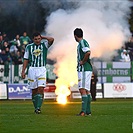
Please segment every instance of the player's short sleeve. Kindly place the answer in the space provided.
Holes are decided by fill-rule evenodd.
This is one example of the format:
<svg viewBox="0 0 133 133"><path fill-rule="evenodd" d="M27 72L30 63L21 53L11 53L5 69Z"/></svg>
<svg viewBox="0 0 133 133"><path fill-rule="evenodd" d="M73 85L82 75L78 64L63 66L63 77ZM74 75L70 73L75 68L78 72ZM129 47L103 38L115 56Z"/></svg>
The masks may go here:
<svg viewBox="0 0 133 133"><path fill-rule="evenodd" d="M45 44L46 48L49 48L50 46L48 42L49 41L45 39L44 38L41 42Z"/></svg>
<svg viewBox="0 0 133 133"><path fill-rule="evenodd" d="M86 47L83 47L82 50L84 53L89 52L90 52L90 48Z"/></svg>
<svg viewBox="0 0 133 133"><path fill-rule="evenodd" d="M24 58L25 59L29 59L29 55L28 44L25 49Z"/></svg>
<svg viewBox="0 0 133 133"><path fill-rule="evenodd" d="M90 52L90 48L88 43L86 42L88 41L82 40L81 43L81 48L84 53L89 52Z"/></svg>

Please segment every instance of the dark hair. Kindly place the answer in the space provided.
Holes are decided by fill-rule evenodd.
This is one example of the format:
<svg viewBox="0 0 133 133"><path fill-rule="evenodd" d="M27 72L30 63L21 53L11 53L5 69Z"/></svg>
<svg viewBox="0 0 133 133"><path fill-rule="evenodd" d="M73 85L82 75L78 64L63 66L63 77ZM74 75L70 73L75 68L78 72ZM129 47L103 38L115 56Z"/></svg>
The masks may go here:
<svg viewBox="0 0 133 133"><path fill-rule="evenodd" d="M39 36L41 36L40 32L34 32L32 36L32 38Z"/></svg>
<svg viewBox="0 0 133 133"><path fill-rule="evenodd" d="M75 35L80 38L81 37L83 37L83 32L81 28L76 28L74 31L74 35Z"/></svg>

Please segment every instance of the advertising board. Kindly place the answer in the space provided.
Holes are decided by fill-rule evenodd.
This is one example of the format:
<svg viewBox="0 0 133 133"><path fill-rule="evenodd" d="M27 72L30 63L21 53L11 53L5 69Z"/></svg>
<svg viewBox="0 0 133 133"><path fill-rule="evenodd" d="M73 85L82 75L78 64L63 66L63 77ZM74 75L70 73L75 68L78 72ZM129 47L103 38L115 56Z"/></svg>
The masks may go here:
<svg viewBox="0 0 133 133"><path fill-rule="evenodd" d="M7 99L7 85L5 84L0 84L0 99Z"/></svg>
<svg viewBox="0 0 133 133"><path fill-rule="evenodd" d="M104 98L132 98L133 96L133 83L104 83Z"/></svg>

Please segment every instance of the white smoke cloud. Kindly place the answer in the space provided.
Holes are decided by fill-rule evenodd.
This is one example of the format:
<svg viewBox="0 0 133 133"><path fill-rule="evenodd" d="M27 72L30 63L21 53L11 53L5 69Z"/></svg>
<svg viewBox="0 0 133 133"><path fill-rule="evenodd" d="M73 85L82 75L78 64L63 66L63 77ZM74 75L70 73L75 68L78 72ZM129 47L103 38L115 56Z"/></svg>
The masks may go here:
<svg viewBox="0 0 133 133"><path fill-rule="evenodd" d="M48 56L51 59L57 60L57 64L55 66L55 71L54 71L58 77L59 81L55 82L58 83L60 80L60 83L70 86L71 82L77 83L76 64L76 48L77 44L74 38L73 32L75 28L82 28L84 32L84 39L85 39L89 42L91 50L91 57L99 57L104 59L109 60L113 57L112 56L116 54L115 50L120 48L124 44L126 40L128 40L131 34L129 29L128 18L130 13L130 9L131 3L127 0L118 0L116 3L116 0L81 0L82 1L76 0L62 0L62 4L64 1L64 5L67 2L73 2L73 7L68 8L70 5L65 8L65 10L63 9L59 9L51 13L47 20L46 32L55 38L55 41L52 47ZM75 1L75 5L74 7L74 3Z"/></svg>
<svg viewBox="0 0 133 133"><path fill-rule="evenodd" d="M51 13L47 20L47 25L46 30L48 34L50 34L55 37L56 42L55 43L51 52L51 53L56 55L56 50L57 52L57 56L61 54L60 49L60 47L62 52L63 50L63 54L64 56L66 50L66 55L68 55L68 52L72 52L70 49L67 53L66 47L69 47L69 49L75 45L73 35L73 30L77 27L79 27L83 29L84 33L84 38L90 43L91 51L92 49L91 57L100 57L104 58L105 57L109 59L115 54L114 50L120 48L129 37L130 35L128 20L127 20L129 16L131 3L127 0L124 1L120 0L117 1L113 0L108 0L104 1L104 0L99 1L95 0L91 1L92 0L84 0L82 1L74 1L80 5L79 7L74 9L70 9L68 8L67 10L59 9L56 11ZM68 2L73 2L73 0L65 0Z"/></svg>

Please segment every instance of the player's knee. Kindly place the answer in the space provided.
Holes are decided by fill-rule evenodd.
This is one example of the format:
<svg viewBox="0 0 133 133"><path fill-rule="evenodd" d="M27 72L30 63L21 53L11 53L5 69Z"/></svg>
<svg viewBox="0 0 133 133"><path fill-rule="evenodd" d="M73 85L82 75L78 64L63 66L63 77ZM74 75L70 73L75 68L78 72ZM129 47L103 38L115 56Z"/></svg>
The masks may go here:
<svg viewBox="0 0 133 133"><path fill-rule="evenodd" d="M38 87L38 94L44 94L44 87Z"/></svg>
<svg viewBox="0 0 133 133"><path fill-rule="evenodd" d="M36 89L32 89L32 93L33 95L37 94L37 90L38 92L37 87Z"/></svg>

